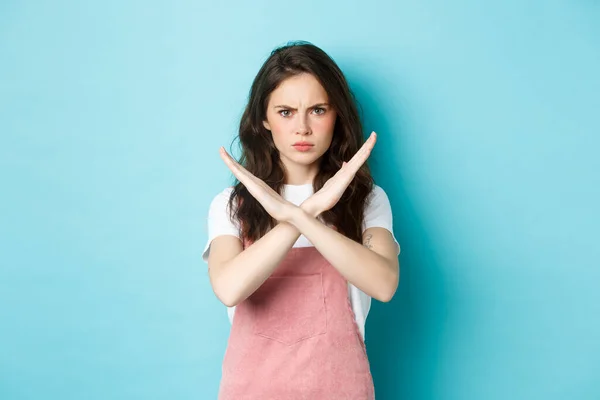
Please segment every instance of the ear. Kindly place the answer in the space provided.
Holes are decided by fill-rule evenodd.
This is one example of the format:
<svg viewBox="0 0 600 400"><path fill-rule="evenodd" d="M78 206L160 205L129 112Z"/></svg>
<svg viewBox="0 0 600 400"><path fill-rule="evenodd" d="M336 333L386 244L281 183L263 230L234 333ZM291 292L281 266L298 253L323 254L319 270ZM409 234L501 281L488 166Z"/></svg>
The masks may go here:
<svg viewBox="0 0 600 400"><path fill-rule="evenodd" d="M266 120L264 122L263 120L263 125L266 129L270 131L271 130L270 125Z"/></svg>

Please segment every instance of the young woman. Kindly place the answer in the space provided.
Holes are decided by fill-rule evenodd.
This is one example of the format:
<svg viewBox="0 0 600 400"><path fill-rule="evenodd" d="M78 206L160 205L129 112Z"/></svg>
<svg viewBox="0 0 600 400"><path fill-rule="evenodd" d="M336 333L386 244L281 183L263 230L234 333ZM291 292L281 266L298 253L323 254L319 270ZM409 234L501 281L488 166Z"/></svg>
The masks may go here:
<svg viewBox="0 0 600 400"><path fill-rule="evenodd" d="M333 399L374 400L374 389L364 342L364 326L371 298L386 302L391 299L398 285L400 247L393 235L391 209L386 193L373 182L366 161L376 141L375 132L362 145L362 126L355 101L344 76L334 61L318 47L306 42L295 42L274 50L259 71L252 85L247 106L241 120L239 132L242 154L239 164L221 147L220 156L237 179L237 184L216 195L210 206L208 222L209 237L203 257L208 262L210 281L216 295L228 308L232 328L223 362L219 400L260 400Z"/></svg>

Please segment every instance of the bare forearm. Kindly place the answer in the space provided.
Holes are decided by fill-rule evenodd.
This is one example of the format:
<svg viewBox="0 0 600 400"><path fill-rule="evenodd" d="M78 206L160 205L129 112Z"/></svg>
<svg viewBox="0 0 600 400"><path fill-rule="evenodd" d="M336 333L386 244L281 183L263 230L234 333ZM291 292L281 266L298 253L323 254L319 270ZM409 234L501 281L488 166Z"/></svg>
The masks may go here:
<svg viewBox="0 0 600 400"><path fill-rule="evenodd" d="M258 289L273 272L296 242L301 233L295 226L287 222L279 222L276 226L250 246L230 260L221 265L218 276L214 279L220 289L222 300L229 306L234 306L248 297Z"/></svg>
<svg viewBox="0 0 600 400"><path fill-rule="evenodd" d="M330 228L302 210L298 210L289 222L312 243L325 259L334 267L351 283L372 297L382 301L389 301L397 285L398 276L392 265L392 261Z"/></svg>

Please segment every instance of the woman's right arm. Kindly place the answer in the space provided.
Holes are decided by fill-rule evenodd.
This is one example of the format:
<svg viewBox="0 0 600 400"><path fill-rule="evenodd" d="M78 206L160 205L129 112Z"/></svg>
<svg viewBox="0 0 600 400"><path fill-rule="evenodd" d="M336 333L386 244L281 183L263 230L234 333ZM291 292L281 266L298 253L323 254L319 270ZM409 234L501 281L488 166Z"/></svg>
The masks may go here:
<svg viewBox="0 0 600 400"><path fill-rule="evenodd" d="M248 297L257 290L272 273L283 259L299 237L301 233L294 226L286 222L281 222L246 249L242 250L242 243L240 239L231 235L224 235L218 236L211 242L208 260L209 276L213 290L221 302L227 306L231 307L236 305Z"/></svg>

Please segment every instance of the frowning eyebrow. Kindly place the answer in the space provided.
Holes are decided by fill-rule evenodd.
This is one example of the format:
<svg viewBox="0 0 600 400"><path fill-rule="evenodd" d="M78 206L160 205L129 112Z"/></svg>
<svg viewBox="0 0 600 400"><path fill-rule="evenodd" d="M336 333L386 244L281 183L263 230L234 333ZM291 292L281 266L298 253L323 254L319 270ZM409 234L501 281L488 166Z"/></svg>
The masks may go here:
<svg viewBox="0 0 600 400"><path fill-rule="evenodd" d="M311 109L312 109L320 107L328 106L331 104L327 103L318 103L308 108ZM286 105L277 105L273 107L276 108L283 108L291 110L297 111L297 109Z"/></svg>

